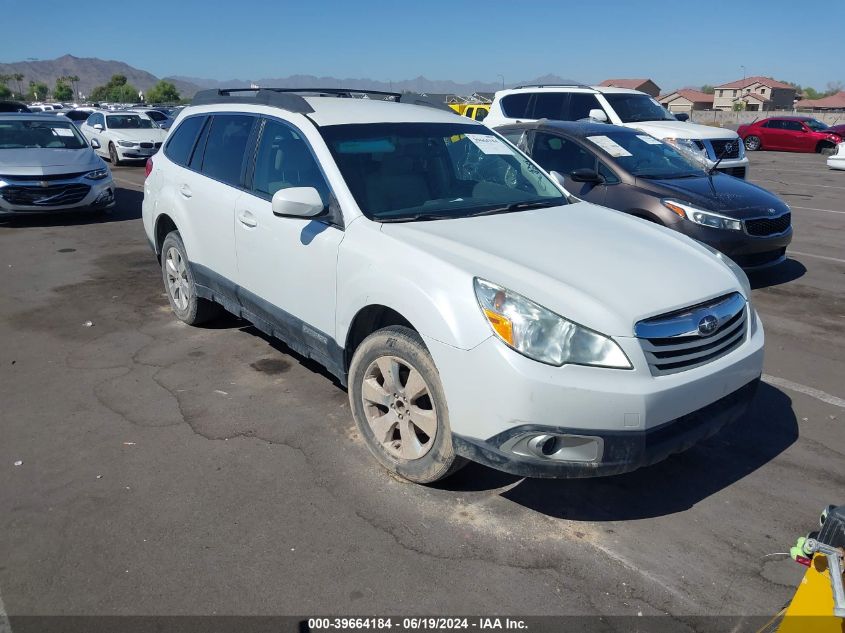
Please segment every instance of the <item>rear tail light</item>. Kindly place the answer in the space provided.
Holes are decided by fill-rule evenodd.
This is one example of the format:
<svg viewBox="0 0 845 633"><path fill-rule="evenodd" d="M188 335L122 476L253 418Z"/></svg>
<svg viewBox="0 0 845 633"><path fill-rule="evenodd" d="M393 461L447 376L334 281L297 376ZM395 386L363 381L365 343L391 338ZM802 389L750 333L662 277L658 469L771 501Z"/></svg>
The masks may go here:
<svg viewBox="0 0 845 633"><path fill-rule="evenodd" d="M148 158L145 165L145 179L149 176L153 168L153 160L152 158Z"/></svg>

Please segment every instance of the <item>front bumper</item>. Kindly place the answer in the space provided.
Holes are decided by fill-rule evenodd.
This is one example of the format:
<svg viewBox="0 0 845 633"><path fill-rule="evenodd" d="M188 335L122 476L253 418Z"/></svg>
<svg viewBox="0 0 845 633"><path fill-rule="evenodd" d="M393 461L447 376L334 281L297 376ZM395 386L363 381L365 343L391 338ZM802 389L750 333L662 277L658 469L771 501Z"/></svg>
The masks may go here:
<svg viewBox="0 0 845 633"><path fill-rule="evenodd" d="M786 248L792 242L793 230L791 224L786 232L765 236L755 236L748 234L745 230L739 231L727 230L704 226L678 218L678 222L672 223L671 227L688 236L715 248L729 257L743 269L751 270L773 266L782 262L786 259Z"/></svg>
<svg viewBox="0 0 845 633"><path fill-rule="evenodd" d="M492 337L470 350L460 350L424 336L442 379L456 451L463 456L518 475L553 477L587 477L630 471L684 449L719 430L725 424L741 416L754 393L752 388L762 373L764 333L757 315L754 325L748 320L745 342L727 354L698 367L668 375L652 376L639 339L631 337L614 337L635 367L631 371L569 365L554 368L524 357ZM528 431L599 439L597 455L576 461L520 455L508 441Z"/></svg>
<svg viewBox="0 0 845 633"><path fill-rule="evenodd" d="M840 143L837 147L837 152L829 157L826 162L828 167L839 170L845 170L845 143Z"/></svg>
<svg viewBox="0 0 845 633"><path fill-rule="evenodd" d="M157 143L159 147L146 148L136 147L127 148L115 143L115 147L121 160L145 160L153 156L157 152L161 145L161 143Z"/></svg>
<svg viewBox="0 0 845 633"><path fill-rule="evenodd" d="M759 382L758 378L707 406L653 428L644 431L610 432L599 429L574 429L533 425L523 425L504 432L484 442L455 435L453 441L456 452L472 460L517 476L543 478L581 478L616 475L660 462L673 454L678 453L715 434L726 425L742 417L752 401ZM514 445L523 437L531 437L536 435L573 437L582 439L595 438L601 447L601 459L587 462L570 462L533 457L529 454L515 455L500 448Z"/></svg>
<svg viewBox="0 0 845 633"><path fill-rule="evenodd" d="M0 183L0 216L55 213L61 212L96 211L112 208L115 204L115 185L111 177L94 181L81 177L57 180L35 181L31 179L16 179L4 176Z"/></svg>

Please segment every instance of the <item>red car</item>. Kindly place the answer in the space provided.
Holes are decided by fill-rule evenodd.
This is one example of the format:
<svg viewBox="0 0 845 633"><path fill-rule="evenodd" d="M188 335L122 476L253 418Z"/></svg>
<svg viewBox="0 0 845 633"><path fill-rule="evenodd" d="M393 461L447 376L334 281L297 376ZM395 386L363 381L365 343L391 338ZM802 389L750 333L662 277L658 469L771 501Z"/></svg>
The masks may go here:
<svg viewBox="0 0 845 633"><path fill-rule="evenodd" d="M801 152L829 153L845 138L845 134L832 130L825 124L810 117L773 117L753 122L748 125L743 125L738 128L737 132L743 140L748 151L754 151L762 149Z"/></svg>

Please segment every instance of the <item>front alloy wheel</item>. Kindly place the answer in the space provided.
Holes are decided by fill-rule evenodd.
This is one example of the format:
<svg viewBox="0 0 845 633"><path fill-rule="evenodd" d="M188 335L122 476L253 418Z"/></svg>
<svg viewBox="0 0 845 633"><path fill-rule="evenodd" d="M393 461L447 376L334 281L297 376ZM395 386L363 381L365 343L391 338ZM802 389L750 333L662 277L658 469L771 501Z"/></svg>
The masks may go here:
<svg viewBox="0 0 845 633"><path fill-rule="evenodd" d="M368 423L375 439L390 456L407 460L421 459L432 448L437 431L437 413L432 401L429 388L419 371L402 359L392 356L384 356L373 361L365 372L362 393L364 408Z"/></svg>
<svg viewBox="0 0 845 633"><path fill-rule="evenodd" d="M759 137L755 136L747 136L744 142L746 150L751 151L756 151L760 149L761 143Z"/></svg>

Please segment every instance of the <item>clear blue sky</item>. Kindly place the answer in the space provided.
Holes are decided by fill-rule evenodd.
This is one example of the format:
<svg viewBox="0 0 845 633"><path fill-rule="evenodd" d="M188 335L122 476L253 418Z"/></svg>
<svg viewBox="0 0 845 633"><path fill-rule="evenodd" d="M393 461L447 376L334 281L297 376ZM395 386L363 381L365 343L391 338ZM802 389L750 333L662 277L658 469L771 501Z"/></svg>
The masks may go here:
<svg viewBox="0 0 845 633"><path fill-rule="evenodd" d="M516 0L430 1L229 0L225 2L185 0L109 0L91 3L45 0L0 0L0 62L54 58L66 53L124 61L159 76L181 75L219 79L277 77L296 73L398 80L422 75L434 79L498 81L498 73L509 83L549 73L590 83L611 77L651 77L665 90L687 85L718 84L742 77L743 64L748 75L767 75L823 89L828 81L845 81L841 47L845 10L844 0L830 0L805 7L793 1L761 0L692 2L687 0L630 0L522 2Z"/></svg>

